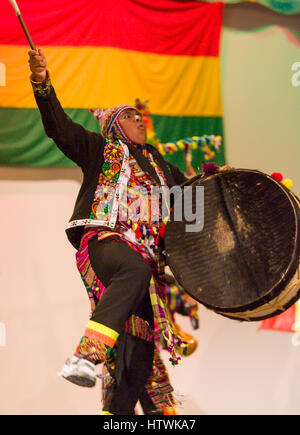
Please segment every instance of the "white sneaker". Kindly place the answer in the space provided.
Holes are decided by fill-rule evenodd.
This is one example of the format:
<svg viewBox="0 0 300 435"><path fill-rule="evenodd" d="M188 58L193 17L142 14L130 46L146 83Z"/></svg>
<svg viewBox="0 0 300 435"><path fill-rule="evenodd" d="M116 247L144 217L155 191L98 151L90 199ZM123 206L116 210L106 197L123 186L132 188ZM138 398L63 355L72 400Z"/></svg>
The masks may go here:
<svg viewBox="0 0 300 435"><path fill-rule="evenodd" d="M71 360L67 359L62 371L57 374L62 377L75 384L86 387L93 387L96 383L95 364L87 360L82 358L78 358L78 357L74 355Z"/></svg>

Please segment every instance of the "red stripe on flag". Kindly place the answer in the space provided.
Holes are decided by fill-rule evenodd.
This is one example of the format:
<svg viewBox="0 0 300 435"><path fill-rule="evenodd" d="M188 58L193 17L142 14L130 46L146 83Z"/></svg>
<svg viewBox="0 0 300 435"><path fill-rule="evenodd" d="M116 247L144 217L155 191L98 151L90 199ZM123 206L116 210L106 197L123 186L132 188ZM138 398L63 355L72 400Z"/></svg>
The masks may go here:
<svg viewBox="0 0 300 435"><path fill-rule="evenodd" d="M224 2L210 3L194 1L158 0L63 0L54 0L45 3L37 0L20 1L18 3L23 17L34 42L37 47L49 46L104 46L159 54L201 56L218 56ZM7 0L0 0L1 15L0 20L0 45L27 45L27 41L12 7Z"/></svg>

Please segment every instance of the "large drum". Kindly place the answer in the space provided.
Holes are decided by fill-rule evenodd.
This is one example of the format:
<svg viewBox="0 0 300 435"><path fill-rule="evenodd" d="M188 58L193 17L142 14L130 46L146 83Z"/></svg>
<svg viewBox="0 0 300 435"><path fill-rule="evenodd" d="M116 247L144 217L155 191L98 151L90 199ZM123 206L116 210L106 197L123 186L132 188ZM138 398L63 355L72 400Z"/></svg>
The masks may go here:
<svg viewBox="0 0 300 435"><path fill-rule="evenodd" d="M165 230L165 245L167 262L178 283L195 299L208 308L224 316L237 320L254 321L262 320L279 314L296 302L300 296L300 280L299 257L300 248L299 229L300 207L298 198L281 183L270 176L256 170L240 169L233 169L206 176L195 176L183 187L182 194L176 200ZM193 213L198 216L202 206L203 229L197 231L187 231L187 225L192 223L185 218L183 203L189 194ZM179 210L182 205L182 220L175 216L175 210ZM204 204L199 196L204 191Z"/></svg>

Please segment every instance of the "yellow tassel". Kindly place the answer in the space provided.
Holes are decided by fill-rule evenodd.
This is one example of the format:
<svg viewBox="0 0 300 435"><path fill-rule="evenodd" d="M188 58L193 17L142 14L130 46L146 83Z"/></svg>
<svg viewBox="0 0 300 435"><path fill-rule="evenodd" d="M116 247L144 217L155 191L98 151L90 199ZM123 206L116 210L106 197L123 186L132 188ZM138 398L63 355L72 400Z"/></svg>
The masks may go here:
<svg viewBox="0 0 300 435"><path fill-rule="evenodd" d="M285 178L287 179L282 180L282 184L287 188L290 190L293 188L293 183L291 179Z"/></svg>

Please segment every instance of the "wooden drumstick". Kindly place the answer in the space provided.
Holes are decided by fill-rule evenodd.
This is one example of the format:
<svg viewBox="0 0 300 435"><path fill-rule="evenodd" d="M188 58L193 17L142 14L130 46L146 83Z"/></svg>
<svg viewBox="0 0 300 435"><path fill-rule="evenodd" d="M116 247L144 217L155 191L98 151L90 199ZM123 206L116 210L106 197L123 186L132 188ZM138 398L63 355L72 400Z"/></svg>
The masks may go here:
<svg viewBox="0 0 300 435"><path fill-rule="evenodd" d="M29 43L32 50L36 50L35 46L32 40L25 23L22 17L21 13L17 4L15 0L9 0L15 11L16 15L18 18L20 22L26 37Z"/></svg>

